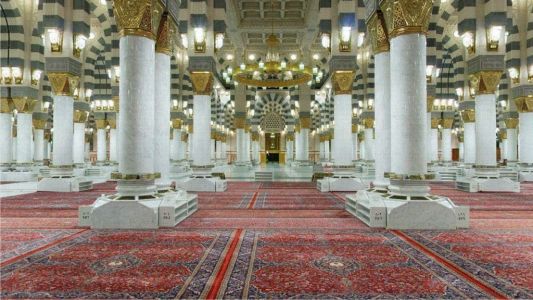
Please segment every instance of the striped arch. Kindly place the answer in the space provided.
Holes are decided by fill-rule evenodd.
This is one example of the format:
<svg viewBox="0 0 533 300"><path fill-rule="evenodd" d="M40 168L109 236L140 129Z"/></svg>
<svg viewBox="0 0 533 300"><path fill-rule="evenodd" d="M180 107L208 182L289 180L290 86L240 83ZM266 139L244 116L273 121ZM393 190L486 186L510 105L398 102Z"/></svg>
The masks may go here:
<svg viewBox="0 0 533 300"><path fill-rule="evenodd" d="M8 66L24 68L25 54L24 56L25 45L23 21L21 11L15 4L15 1L7 0L1 0L0 2L6 14L6 18L9 26L5 23L3 16L2 17L0 29L1 32L0 37L0 50L4 53L0 59L0 64L4 66ZM9 63L7 52L9 48ZM8 37L9 36L10 40L8 43ZM8 29L10 33L8 36Z"/></svg>

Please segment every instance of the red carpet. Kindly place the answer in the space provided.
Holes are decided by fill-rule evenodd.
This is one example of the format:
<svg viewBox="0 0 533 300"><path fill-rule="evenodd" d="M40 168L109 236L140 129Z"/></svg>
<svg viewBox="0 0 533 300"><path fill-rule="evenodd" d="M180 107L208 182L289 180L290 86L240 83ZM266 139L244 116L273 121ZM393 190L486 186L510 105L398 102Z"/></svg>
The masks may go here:
<svg viewBox="0 0 533 300"><path fill-rule="evenodd" d="M0 298L285 298L493 298L533 298L533 184L523 184L520 194L491 193L473 194L456 191L451 184L432 184L433 193L448 196L458 203L471 205L472 229L446 232L438 231L398 231L372 230L343 210L343 194L320 193L308 182L272 183L230 182L227 193L199 193L199 211L173 229L142 231L94 231L77 227L77 206L92 203L101 193L114 193L115 183L98 184L94 191L75 193L38 193L0 199L1 211Z"/></svg>

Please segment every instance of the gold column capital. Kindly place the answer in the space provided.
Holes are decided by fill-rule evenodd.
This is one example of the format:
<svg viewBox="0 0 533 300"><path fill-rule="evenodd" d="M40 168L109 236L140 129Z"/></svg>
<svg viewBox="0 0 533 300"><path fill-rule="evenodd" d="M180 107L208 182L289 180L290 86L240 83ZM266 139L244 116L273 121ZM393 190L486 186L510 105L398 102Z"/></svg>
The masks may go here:
<svg viewBox="0 0 533 300"><path fill-rule="evenodd" d="M111 119L107 120L107 125L111 126L110 127L110 129L116 129L116 119Z"/></svg>
<svg viewBox="0 0 533 300"><path fill-rule="evenodd" d="M253 132L252 131L251 136L252 141L259 141L259 133L257 132Z"/></svg>
<svg viewBox="0 0 533 300"><path fill-rule="evenodd" d="M356 124L352 124L352 133L357 133L358 131L358 125Z"/></svg>
<svg viewBox="0 0 533 300"><path fill-rule="evenodd" d="M370 39L372 48L374 55L384 52L390 51L390 46L387 33L386 28L382 14L379 12L375 12L370 18L367 24Z"/></svg>
<svg viewBox="0 0 533 300"><path fill-rule="evenodd" d="M464 135L460 134L462 135L458 135L457 137L459 142L462 143L464 142Z"/></svg>
<svg viewBox="0 0 533 300"><path fill-rule="evenodd" d="M476 73L469 75L469 82L470 86L474 89L476 95L491 94L495 94L498 85L503 71L481 71Z"/></svg>
<svg viewBox="0 0 533 300"><path fill-rule="evenodd" d="M192 72L191 75L191 79L193 87L194 93L196 95L211 95L213 86L213 76L211 72L206 71L204 72Z"/></svg>
<svg viewBox="0 0 533 300"><path fill-rule="evenodd" d="M187 142L188 140L188 134L186 133L184 134L182 134L181 137L181 141L183 142Z"/></svg>
<svg viewBox="0 0 533 300"><path fill-rule="evenodd" d="M178 118L172 120L172 128L175 129L181 129L182 125L182 120Z"/></svg>
<svg viewBox="0 0 533 300"><path fill-rule="evenodd" d="M335 93L337 95L346 94L351 95L352 91L353 78L354 72L352 71L335 71L332 77L333 84Z"/></svg>
<svg viewBox="0 0 533 300"><path fill-rule="evenodd" d="M374 128L374 119L370 118L367 118L362 120L362 123L366 129Z"/></svg>
<svg viewBox="0 0 533 300"><path fill-rule="evenodd" d="M298 124L295 124L294 127L294 132L295 132L299 133L301 128L301 126L298 122Z"/></svg>
<svg viewBox="0 0 533 300"><path fill-rule="evenodd" d="M286 140L289 141L294 141L295 135L294 137L294 132L290 132L286 134Z"/></svg>
<svg viewBox="0 0 533 300"><path fill-rule="evenodd" d="M503 131L500 131L498 134L501 140L503 140L507 139L507 132Z"/></svg>
<svg viewBox="0 0 533 300"><path fill-rule="evenodd" d="M75 110L73 116L73 121L76 123L85 123L87 120L89 115L89 111Z"/></svg>
<svg viewBox="0 0 533 300"><path fill-rule="evenodd" d="M59 72L51 72L47 74L53 93L57 96L68 96L73 97L74 91L78 86L79 82L79 77L69 73Z"/></svg>
<svg viewBox="0 0 533 300"><path fill-rule="evenodd" d="M433 111L433 105L435 98L435 96L432 96L428 95L427 98L427 111L428 113Z"/></svg>
<svg viewBox="0 0 533 300"><path fill-rule="evenodd" d="M37 100L26 98L28 97L16 97L12 99L15 110L16 108L19 113L30 113L32 112L34 107L37 102Z"/></svg>
<svg viewBox="0 0 533 300"><path fill-rule="evenodd" d="M311 128L311 118L306 116L307 117L301 117L299 118L300 122L300 128L307 128L307 129Z"/></svg>
<svg viewBox="0 0 533 300"><path fill-rule="evenodd" d="M452 118L444 118L443 120L442 118L442 123L441 123L443 128L447 129L451 129L453 125L454 119Z"/></svg>
<svg viewBox="0 0 533 300"><path fill-rule="evenodd" d="M132 35L145 37L150 39L155 40L154 30L158 24L158 18L162 12L162 8L160 4L158 6L157 1L149 0L114 0L113 2L115 19L120 30L120 36Z"/></svg>
<svg viewBox="0 0 533 300"><path fill-rule="evenodd" d="M433 0L384 0L381 4L381 9L383 12L390 40L391 39L401 35L417 33L422 34L427 34L433 4Z"/></svg>
<svg viewBox="0 0 533 300"><path fill-rule="evenodd" d="M475 110L471 109L467 110L465 110L461 112L461 115L464 123L474 123L475 121Z"/></svg>
<svg viewBox="0 0 533 300"><path fill-rule="evenodd" d="M0 98L0 113L11 113L13 109L13 103L11 99L5 98Z"/></svg>
<svg viewBox="0 0 533 300"><path fill-rule="evenodd" d="M235 117L234 120L234 125L236 129L244 129L246 124L246 118L244 117Z"/></svg>
<svg viewBox="0 0 533 300"><path fill-rule="evenodd" d="M520 113L524 113L533 112L533 97L519 97L514 99L515 105L516 103L517 111Z"/></svg>
<svg viewBox="0 0 533 300"><path fill-rule="evenodd" d="M518 126L519 122L518 118L509 118L505 120L504 121L507 129L516 129Z"/></svg>
<svg viewBox="0 0 533 300"><path fill-rule="evenodd" d="M99 129L105 129L107 125L107 123L105 119L97 119L99 120L95 120L96 128Z"/></svg>
<svg viewBox="0 0 533 300"><path fill-rule="evenodd" d="M172 36L174 31L171 20L169 17L168 13L164 13L161 19L158 27L158 31L156 39L155 51L158 53L162 53L170 56L172 53Z"/></svg>
<svg viewBox="0 0 533 300"><path fill-rule="evenodd" d="M438 118L432 118L431 121L431 129L437 129L439 124L440 124L440 119Z"/></svg>
<svg viewBox="0 0 533 300"><path fill-rule="evenodd" d="M47 120L41 119L33 119L32 122L34 129L39 129L44 130L47 122Z"/></svg>
<svg viewBox="0 0 533 300"><path fill-rule="evenodd" d="M190 133L194 133L194 127L192 123L191 123L189 124L188 125L188 132Z"/></svg>

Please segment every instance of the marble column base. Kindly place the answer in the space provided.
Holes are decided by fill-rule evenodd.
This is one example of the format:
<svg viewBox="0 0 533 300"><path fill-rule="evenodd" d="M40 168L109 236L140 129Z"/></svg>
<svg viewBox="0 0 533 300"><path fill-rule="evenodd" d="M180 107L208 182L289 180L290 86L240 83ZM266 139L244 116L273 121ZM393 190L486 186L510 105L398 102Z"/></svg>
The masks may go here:
<svg viewBox="0 0 533 300"><path fill-rule="evenodd" d="M30 170L18 171L20 170L12 170L8 171L0 171L0 181L15 182L36 181L38 180L38 174Z"/></svg>
<svg viewBox="0 0 533 300"><path fill-rule="evenodd" d="M41 179L38 184L37 191L62 192L77 192L81 191L90 190L93 188L93 182L82 177L50 177Z"/></svg>
<svg viewBox="0 0 533 300"><path fill-rule="evenodd" d="M350 213L358 218L370 227L405 230L409 229L440 230L451 230L469 227L469 207L455 205L450 199L440 196L428 195L423 199L416 197L408 197L407 199L392 193L383 193L371 191L359 191L357 194L347 195L346 210Z"/></svg>
<svg viewBox="0 0 533 300"><path fill-rule="evenodd" d="M502 178L500 177L498 168L476 168L474 177L468 178L463 178L456 181L456 189L468 192L520 192L520 183L512 180L509 178Z"/></svg>
<svg viewBox="0 0 533 300"><path fill-rule="evenodd" d="M213 176L209 174L203 174L195 173L189 177L181 180L176 180L176 187L187 191L198 192L223 192L227 190L227 181Z"/></svg>
<svg viewBox="0 0 533 300"><path fill-rule="evenodd" d="M336 173L331 177L327 177L323 179L317 180L317 189L323 192L352 192L356 191L363 190L370 188L370 181L365 181L353 175L347 174L342 174Z"/></svg>
<svg viewBox="0 0 533 300"><path fill-rule="evenodd" d="M162 227L173 227L195 212L198 208L197 195L189 194L183 191L172 191L161 195L156 195L148 199L144 199L137 197L130 199L119 199L118 195L107 195L99 197L92 205L79 207L79 226L89 226L93 229L156 229Z"/></svg>

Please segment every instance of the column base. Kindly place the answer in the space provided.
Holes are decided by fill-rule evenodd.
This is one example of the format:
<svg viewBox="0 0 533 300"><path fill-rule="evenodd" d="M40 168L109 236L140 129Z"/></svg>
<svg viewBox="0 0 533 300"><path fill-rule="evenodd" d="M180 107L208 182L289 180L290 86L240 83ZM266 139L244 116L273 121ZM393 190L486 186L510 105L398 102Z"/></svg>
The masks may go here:
<svg viewBox="0 0 533 300"><path fill-rule="evenodd" d="M519 165L519 181L522 182L533 182L533 164L530 164L522 163L520 164Z"/></svg>
<svg viewBox="0 0 533 300"><path fill-rule="evenodd" d="M304 167L311 166L314 164L311 161L307 160L295 160L294 162L293 160L292 166L299 167Z"/></svg>
<svg viewBox="0 0 533 300"><path fill-rule="evenodd" d="M200 192L223 192L227 190L227 181L218 177L213 176L210 174L205 174L196 173L187 178L176 181L176 188L180 188L187 191Z"/></svg>
<svg viewBox="0 0 533 300"><path fill-rule="evenodd" d="M62 177L55 176L51 177L41 179L38 184L37 191L62 192L77 192L89 190L93 189L93 182L82 177Z"/></svg>
<svg viewBox="0 0 533 300"><path fill-rule="evenodd" d="M183 191L170 191L164 194L155 194L149 199L143 199L143 196L134 196L129 199L123 199L123 196L115 195L108 195L99 197L92 205L79 207L79 226L89 226L93 229L156 229L162 227L173 227L195 212L198 208L197 195L189 194Z"/></svg>
<svg viewBox="0 0 533 300"><path fill-rule="evenodd" d="M26 163L18 163L11 167L14 167L16 171L20 172L24 172L31 171L31 170L33 163L30 162Z"/></svg>
<svg viewBox="0 0 533 300"><path fill-rule="evenodd" d="M13 182L14 182L38 181L38 175L30 170L8 170L4 171L0 171L0 181Z"/></svg>
<svg viewBox="0 0 533 300"><path fill-rule="evenodd" d="M373 181L373 185L375 189L376 190L385 191L387 190L389 185L390 185L390 181L389 178L380 178Z"/></svg>
<svg viewBox="0 0 533 300"><path fill-rule="evenodd" d="M351 192L363 190L370 188L370 181L365 181L351 174L346 174L336 173L332 176L317 180L317 189L323 192Z"/></svg>
<svg viewBox="0 0 533 300"><path fill-rule="evenodd" d="M347 195L346 210L353 215L362 221L370 227L405 230L410 229L437 230L452 230L469 227L469 207L455 205L449 198L438 196L428 195L422 200L418 200L417 197L410 197L403 199L397 195L389 193L382 193L371 191L360 191L354 195Z"/></svg>
<svg viewBox="0 0 533 300"><path fill-rule="evenodd" d="M243 167L252 168L252 165L251 161L235 161L233 164L234 166L239 167Z"/></svg>
<svg viewBox="0 0 533 300"><path fill-rule="evenodd" d="M506 177L501 178L497 167L479 167L479 166L475 168L475 173L473 177L469 178L460 179L456 181L456 189L468 192L520 192L520 183L512 180Z"/></svg>

